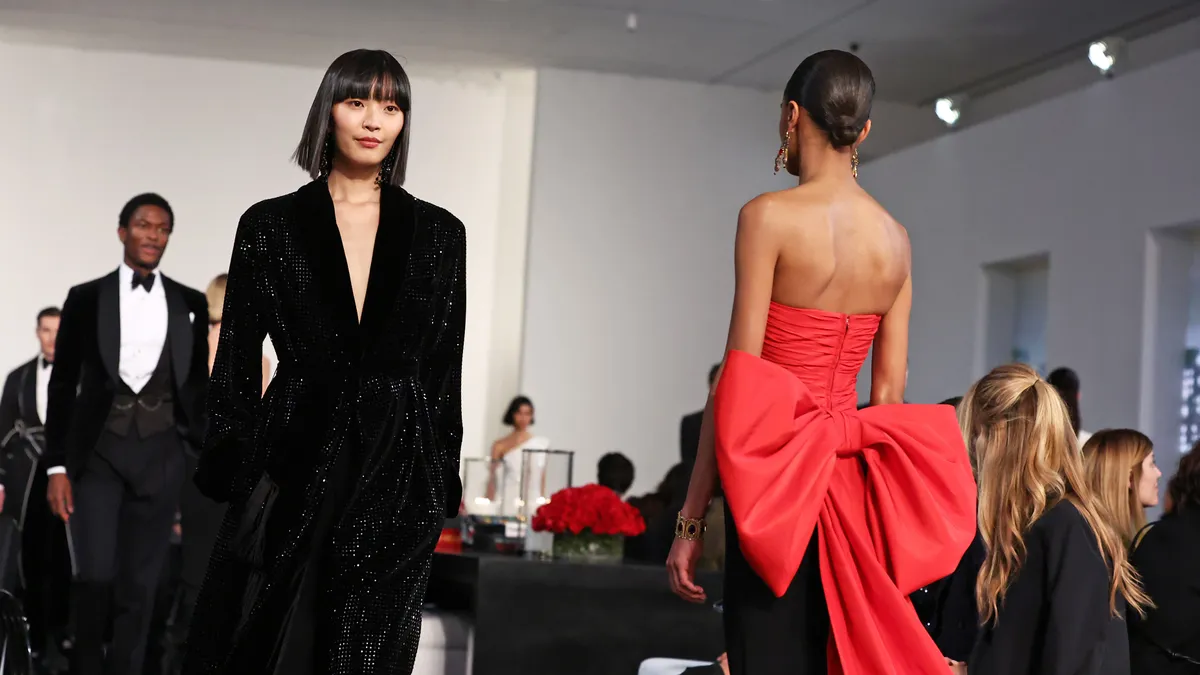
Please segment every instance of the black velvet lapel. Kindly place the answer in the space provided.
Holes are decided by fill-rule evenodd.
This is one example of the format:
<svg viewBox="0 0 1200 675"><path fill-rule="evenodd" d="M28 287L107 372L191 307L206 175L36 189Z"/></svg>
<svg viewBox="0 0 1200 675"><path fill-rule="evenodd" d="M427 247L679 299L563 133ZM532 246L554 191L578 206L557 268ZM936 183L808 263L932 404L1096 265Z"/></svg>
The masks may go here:
<svg viewBox="0 0 1200 675"><path fill-rule="evenodd" d="M97 343L101 359L113 383L119 382L120 322L119 277L118 272L114 271L99 281L97 300Z"/></svg>
<svg viewBox="0 0 1200 675"><path fill-rule="evenodd" d="M319 277L316 281L325 302L332 310L335 320L344 327L348 335L370 338L382 329L387 316L386 309L393 304L405 278L414 229L413 198L401 188L385 187L381 195L379 226L376 235L361 323L357 315L344 248L337 225L335 209L326 183L314 180L297 191L297 219L306 224L310 243L310 259Z"/></svg>
<svg viewBox="0 0 1200 675"><path fill-rule="evenodd" d="M374 339L381 331L385 330L390 308L394 307L397 297L403 290L404 282L409 278L408 269L415 233L415 201L409 193L399 187L385 186L381 192L380 222L376 237L362 319L362 332L367 341Z"/></svg>
<svg viewBox="0 0 1200 675"><path fill-rule="evenodd" d="M350 271L346 264L346 250L342 245L342 237L337 228L337 217L333 209L333 200L329 195L329 187L322 181L314 181L296 191L297 221L305 224L305 230L308 234L309 255L316 277L314 281L324 301L325 306L330 308L334 321L341 325L347 335L358 335L358 319L354 306L354 290L350 285Z"/></svg>
<svg viewBox="0 0 1200 675"><path fill-rule="evenodd" d="M171 280L163 276L162 281L168 309L168 338L171 350L172 364L177 386L181 386L190 376L189 367L193 346L191 320L188 315L189 311L182 293L177 285Z"/></svg>

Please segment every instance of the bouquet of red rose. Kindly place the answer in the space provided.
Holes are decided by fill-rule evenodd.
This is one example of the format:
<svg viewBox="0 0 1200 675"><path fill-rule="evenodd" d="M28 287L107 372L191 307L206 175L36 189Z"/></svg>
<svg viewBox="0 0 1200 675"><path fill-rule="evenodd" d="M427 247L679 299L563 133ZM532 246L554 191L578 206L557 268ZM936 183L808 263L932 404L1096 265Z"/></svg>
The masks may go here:
<svg viewBox="0 0 1200 675"><path fill-rule="evenodd" d="M634 506L626 503L611 489L594 483L585 486L566 488L552 495L549 502L539 507L533 517L532 526L535 531L546 531L556 534L583 534L636 536L645 532L645 525L640 513Z"/></svg>

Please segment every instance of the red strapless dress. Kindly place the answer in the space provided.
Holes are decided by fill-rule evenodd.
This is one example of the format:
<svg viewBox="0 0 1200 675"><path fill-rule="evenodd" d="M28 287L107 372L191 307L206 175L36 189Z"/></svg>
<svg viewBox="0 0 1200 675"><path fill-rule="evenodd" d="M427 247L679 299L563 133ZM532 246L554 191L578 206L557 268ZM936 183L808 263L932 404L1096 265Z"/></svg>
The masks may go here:
<svg viewBox="0 0 1200 675"><path fill-rule="evenodd" d="M887 405L857 410L856 379L881 320L874 315L847 315L771 304L761 359L737 350L729 354L715 395L716 451L723 490L735 525L742 556L777 597L783 597L796 574L814 531L818 535L820 578L829 612L828 673L862 675L946 673L945 660L918 619L907 596L919 588L952 573L976 533L976 486L953 408L942 405Z"/></svg>

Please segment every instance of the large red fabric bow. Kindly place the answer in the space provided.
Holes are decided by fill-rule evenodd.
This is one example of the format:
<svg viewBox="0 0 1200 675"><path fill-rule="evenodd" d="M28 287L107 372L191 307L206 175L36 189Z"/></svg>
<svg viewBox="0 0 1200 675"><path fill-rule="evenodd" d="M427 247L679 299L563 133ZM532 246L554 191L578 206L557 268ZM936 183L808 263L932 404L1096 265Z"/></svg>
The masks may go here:
<svg viewBox="0 0 1200 675"><path fill-rule="evenodd" d="M736 525L743 556L778 597L784 594L795 575L814 530L819 535L821 576L831 620L830 673L849 675L945 673L946 663L917 617L907 596L918 588L952 573L976 533L976 487L953 407L941 405L891 405L839 412L821 407L804 383L784 368L736 350L728 355L715 400L716 450L723 489Z"/></svg>

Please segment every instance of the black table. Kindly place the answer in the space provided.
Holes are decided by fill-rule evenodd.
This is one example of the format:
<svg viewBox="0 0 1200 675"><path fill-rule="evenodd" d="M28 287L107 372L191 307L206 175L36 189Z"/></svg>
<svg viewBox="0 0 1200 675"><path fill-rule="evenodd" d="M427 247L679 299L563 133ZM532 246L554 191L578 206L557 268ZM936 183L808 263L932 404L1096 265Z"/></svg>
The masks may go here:
<svg viewBox="0 0 1200 675"><path fill-rule="evenodd" d="M462 554L435 554L427 600L445 609L469 611L474 623L473 675L635 675L640 661L653 656L712 660L724 650L720 615L712 609L712 601L722 598L721 574L701 573L698 579L710 598L703 606L687 603L670 592L664 567L632 564L608 565L534 560L516 556L466 552Z"/></svg>

